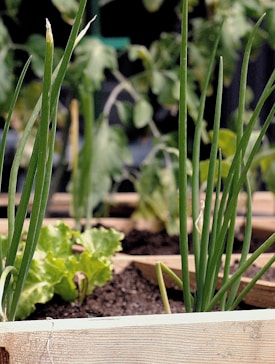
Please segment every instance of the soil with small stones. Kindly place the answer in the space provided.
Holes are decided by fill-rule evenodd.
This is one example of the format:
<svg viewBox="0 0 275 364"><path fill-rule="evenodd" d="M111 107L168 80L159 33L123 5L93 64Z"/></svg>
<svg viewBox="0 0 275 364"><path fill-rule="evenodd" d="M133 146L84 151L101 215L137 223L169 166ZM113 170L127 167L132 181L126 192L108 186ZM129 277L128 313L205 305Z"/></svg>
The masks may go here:
<svg viewBox="0 0 275 364"><path fill-rule="evenodd" d="M38 304L35 312L28 318L33 320L51 318L77 318L98 317L115 316L157 314L165 313L164 311L158 287L152 284L146 280L132 263L122 272L118 274L113 274L112 280L103 287L98 287L94 290L93 294L87 297L81 305L64 302L60 297L56 296L46 304ZM177 236L169 236L163 231L159 233L154 233L147 231L135 230L126 235L123 241L123 253L139 255L148 255L157 254L162 255L179 254L179 240ZM173 313L179 313L184 312L184 308L182 292L176 289L169 289L168 293L171 309ZM275 276L275 271L271 268L264 278L267 280L274 280ZM251 252L255 250L259 245L260 241L254 239L251 244ZM253 265L247 273L248 276L254 276L258 268ZM235 248L235 252L239 252L241 248L241 241L236 238ZM249 309L254 308L241 303L237 309Z"/></svg>

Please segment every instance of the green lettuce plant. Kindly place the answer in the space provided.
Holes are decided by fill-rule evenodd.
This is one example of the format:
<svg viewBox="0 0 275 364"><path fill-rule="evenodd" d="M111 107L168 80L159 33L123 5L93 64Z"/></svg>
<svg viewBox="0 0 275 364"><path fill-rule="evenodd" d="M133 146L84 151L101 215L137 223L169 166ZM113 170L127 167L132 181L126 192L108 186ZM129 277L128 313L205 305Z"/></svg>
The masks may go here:
<svg viewBox="0 0 275 364"><path fill-rule="evenodd" d="M187 104L188 50L187 44L188 24L188 1L184 0L182 11L182 34L181 57L179 131L179 187L180 231L180 245L182 269L182 275L181 280L167 267L160 262L156 267L162 295L167 312L169 312L169 304L162 276L162 269L169 273L183 289L183 296L186 312L197 311L210 311L219 306L219 310L233 310L262 275L275 261L275 254L243 290L239 290L241 277L248 267L269 247L275 242L275 234L271 235L254 253L248 256L251 236L251 189L248 172L268 128L274 117L275 105L273 105L250 151L247 156L248 147L253 129L264 104L274 91L275 70L271 75L247 124L244 126L244 116L247 73L252 44L265 14L257 22L249 38L245 49L241 72L236 130L236 150L233 156L227 176L222 186L222 155L218 145L220 129L220 120L223 85L223 58L219 57L219 70L215 112L212 140L207 179L205 200L201 201L200 194L200 152L202 125L207 90L218 46L219 38L222 32L222 23L212 51L207 74L202 91L195 131L192 164L192 217L193 225L192 238L195 262L196 289L193 293L190 286L188 262L189 246L188 248L187 211L188 202L187 148L188 125L187 120ZM229 271L234 242L235 225L237 210L238 196L244 185L247 191L247 205L246 222L243 246L238 268L231 276ZM222 270L223 275L222 286L216 292L216 286L218 275ZM213 193L215 197L214 210L212 215L212 203ZM222 256L225 251L225 261L222 263Z"/></svg>
<svg viewBox="0 0 275 364"><path fill-rule="evenodd" d="M19 320L27 318L36 308L36 303L45 303L52 299L55 294L59 295L65 301L81 304L87 295L92 293L95 287L104 285L107 281L111 280L113 267L112 258L115 252L121 250L121 241L123 234L113 229L98 228L94 228L86 230L82 233L71 229L67 224L62 221L58 221L55 225L48 225L41 228L34 255L31 262L18 305L15 318ZM16 270L19 269L23 257L25 241L23 236L18 249L14 266ZM1 236L2 248L3 254L7 255L8 241L7 236ZM4 308L2 305L1 317L5 318Z"/></svg>
<svg viewBox="0 0 275 364"><path fill-rule="evenodd" d="M26 317L33 309L36 302L44 302L52 297L53 293L57 293L69 301L79 298L80 302L92 290L95 285L101 285L109 279L112 268L109 258L116 251L120 249L120 241L123 235L112 230L97 229L86 231L82 234L78 232L72 232L64 223L54 227L42 228L49 193L52 171L57 122L57 110L60 91L73 51L89 27L89 23L81 32L80 27L86 4L86 0L81 0L66 48L59 64L53 69L54 44L50 22L46 19L46 44L42 93L27 123L17 148L10 172L8 212L8 235L0 237L1 242L0 257L0 311L1 321L12 320L18 317ZM16 187L21 158L29 136L39 113L40 120L36 135L25 181L17 210L15 203ZM31 61L30 58L24 67L11 101L0 147L0 183L2 180L2 175L6 141L13 111L26 73ZM32 209L30 214L28 231L24 232L23 225L27 215L28 207L31 197L33 198ZM72 244L82 245L82 252L77 256L72 254ZM79 280L78 291L74 281L79 276L79 272L84 278Z"/></svg>

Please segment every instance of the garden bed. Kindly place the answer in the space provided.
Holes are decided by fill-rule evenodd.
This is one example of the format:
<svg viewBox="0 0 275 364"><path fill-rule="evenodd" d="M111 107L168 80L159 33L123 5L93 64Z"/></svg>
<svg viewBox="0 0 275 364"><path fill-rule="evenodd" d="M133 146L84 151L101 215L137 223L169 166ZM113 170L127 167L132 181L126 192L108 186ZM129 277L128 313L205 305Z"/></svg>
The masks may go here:
<svg viewBox="0 0 275 364"><path fill-rule="evenodd" d="M39 309L30 318L63 317L73 317L127 315L162 313L163 309L158 287L155 278L155 262L160 259L180 274L179 241L178 236L168 236L160 226L154 225L155 229L146 224L124 217L114 217L110 218L93 218L93 225L103 225L107 227L113 227L124 232L126 236L123 242L123 253L131 256L131 258L119 255L115 259L115 270L113 280L104 287L97 288L92 296L87 298L82 306L74 305L62 302L56 297L46 305L39 305ZM254 195L253 212L253 240L251 244L251 250L265 237L269 235L274 225L275 218L272 214L274 202L274 198L268 193L258 193ZM275 279L270 275L263 281L258 282L257 289L260 285L262 292L257 291L252 297L248 296L239 308L274 307L275 303L274 294ZM127 206L128 210L133 209L137 200L137 194L113 194L112 207L122 212L122 206ZM69 209L69 194L56 194L52 200L51 211L60 212ZM173 287L169 292L170 301L173 312L183 312L182 293ZM236 236L240 239L236 239L235 252L239 252L241 247L242 229L244 221L242 215L237 218ZM0 219L0 231L4 234L8 222L4 219ZM60 216L45 219L43 224L54 224ZM65 218L66 223L72 227L74 226L74 218ZM259 298L264 298L269 301L259 302ZM2 195L0 204L4 205L4 200ZM195 276L191 267L191 278ZM190 219L189 228L190 233L192 228ZM244 283L250 278L242 278ZM25 229L28 225L28 220L25 221ZM269 273L274 272L270 268ZM265 206L265 217L263 214ZM122 266L125 270L121 272ZM118 292L114 291L118 288ZM129 299L129 307L127 305Z"/></svg>
<svg viewBox="0 0 275 364"><path fill-rule="evenodd" d="M155 263L161 261L169 266L176 274L181 275L181 268L178 237L168 237L164 231L157 233L135 230L128 234L123 241L124 254L118 253L114 259L114 272L113 279L103 287L96 288L93 294L87 297L81 306L64 302L57 297L45 305L38 305L38 309L31 315L30 319L41 319L49 317L71 318L80 317L140 315L164 313L159 290L156 280ZM275 269L271 268L249 293L237 309L275 308ZM172 312L177 313L184 312L183 298L182 293L169 278L165 277ZM242 279L242 288L246 285L262 265L270 258L273 253L268 253L261 256ZM195 272L193 255L189 256L190 275L192 288L195 288ZM255 250L261 241L254 239L251 245L251 251ZM239 257L237 253L232 256L232 266ZM222 282L220 277L218 285Z"/></svg>

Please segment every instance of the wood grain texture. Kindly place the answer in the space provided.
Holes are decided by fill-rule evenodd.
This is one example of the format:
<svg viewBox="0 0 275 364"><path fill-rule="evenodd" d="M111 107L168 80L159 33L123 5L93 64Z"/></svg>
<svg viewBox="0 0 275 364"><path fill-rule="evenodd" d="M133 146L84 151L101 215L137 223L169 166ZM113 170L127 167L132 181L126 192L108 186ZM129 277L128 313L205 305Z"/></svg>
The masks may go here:
<svg viewBox="0 0 275 364"><path fill-rule="evenodd" d="M263 191L253 193L252 200L252 210L254 215L273 216L275 215L275 195L271 192ZM138 194L134 192L128 192L124 193L122 192L107 195L105 200L112 205L123 205L132 207L136 206L139 200ZM69 193L61 192L56 192L53 196L50 202L49 209L51 211L69 211L71 202L71 196ZM238 209L240 213L245 212L246 194L244 193L240 193L239 200ZM8 193L0 193L0 206L2 207L7 206L8 202ZM18 204L20 200L20 194L18 193L15 200L16 204ZM29 205L32 206L32 198ZM204 198L205 194L202 194L202 199Z"/></svg>
<svg viewBox="0 0 275 364"><path fill-rule="evenodd" d="M274 363L275 353L274 337L275 333L275 310L257 310L255 311L245 311L160 315L136 316L103 318L71 319L17 322L0 323L0 345L8 351L11 364L53 364L73 364L96 363L112 364L148 363L152 364L167 363L171 364L198 363Z"/></svg>
<svg viewBox="0 0 275 364"><path fill-rule="evenodd" d="M107 228L114 228L118 231L125 233L127 233L134 229L143 230L148 230L152 232L159 232L164 227L157 221L135 220L128 218L118 218L114 217L110 218L109 217L105 218L92 218L92 225L95 226L99 224L104 226ZM51 225L55 225L59 221L66 223L71 229L75 228L75 219L71 218L43 218L43 226ZM8 234L8 220L5 218L0 218L0 234ZM29 226L29 220L27 217L24 222L23 229L27 230ZM85 224L85 219L82 219L81 222L84 227ZM191 219L188 225L191 232Z"/></svg>
<svg viewBox="0 0 275 364"><path fill-rule="evenodd" d="M253 194L253 202L252 207L253 213L252 224L253 234L256 238L265 239L275 231L275 196L270 192L257 192ZM157 232L163 229L163 224L159 221L155 220L151 220L127 218L106 218L97 218L92 221L93 224L102 224L108 227L114 227L118 230L127 233L133 229L143 230L146 229L153 232ZM49 205L49 212L54 212L61 216L63 212L67 217L70 210L70 203L71 197L69 193L55 193ZM116 193L107 196L106 199L111 205L129 206L133 208L138 204L138 193ZM245 213L245 194L240 194L238 210L240 215L237 218L236 229L240 228L244 224L245 220L241 215ZM0 207L5 208L8 203L8 195L5 193L0 193ZM7 223L6 219L0 219L0 233L7 234ZM61 218L68 223L70 227L75 227L74 218ZM44 224L53 223L59 218L44 219ZM191 233L192 229L192 222L190 218L188 221L188 232ZM20 194L16 194L16 205L20 200ZM29 227L27 218L24 225L25 230ZM30 200L29 211L31 211L32 202ZM84 225L85 221L83 218L82 222Z"/></svg>

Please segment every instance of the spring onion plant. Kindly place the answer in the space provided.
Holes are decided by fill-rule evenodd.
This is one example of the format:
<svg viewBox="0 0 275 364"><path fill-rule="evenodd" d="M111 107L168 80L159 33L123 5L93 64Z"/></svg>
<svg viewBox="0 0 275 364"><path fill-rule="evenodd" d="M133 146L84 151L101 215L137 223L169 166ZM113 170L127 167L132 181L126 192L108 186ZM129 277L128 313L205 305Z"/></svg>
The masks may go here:
<svg viewBox="0 0 275 364"><path fill-rule="evenodd" d="M0 268L0 314L2 320L14 320L16 311L33 256L41 229L47 202L52 171L57 115L58 100L61 87L74 48L87 31L87 27L79 32L87 0L80 0L75 20L62 59L54 71L53 66L54 42L50 22L46 19L46 43L42 94L36 105L24 131L17 148L11 170L8 193L9 197L8 210L8 246L6 251L0 250L0 260L2 264ZM40 121L28 170L19 205L16 211L15 207L15 194L20 161L25 145L33 125L40 113ZM13 110L25 75L31 60L30 58L24 67L13 96L5 125L0 148L0 180L2 175L6 140ZM24 221L26 217L31 196L33 196L33 201L29 224L24 244L22 261L18 270L14 268L18 251L22 248L21 244Z"/></svg>
<svg viewBox="0 0 275 364"><path fill-rule="evenodd" d="M157 263L156 268L161 292L166 312L170 312L169 304L162 274L163 270L174 278L183 291L183 299L187 312L197 312L210 311L219 307L220 310L233 310L240 302L257 281L275 261L275 255L266 263L245 288L240 289L240 281L243 274L253 262L275 242L275 234L271 235L254 253L248 255L250 246L251 234L252 229L251 224L251 190L248 176L248 172L254 157L268 128L274 117L275 105L271 107L268 115L264 121L258 137L248 157L247 149L251 134L261 111L266 101L274 91L275 70L271 75L247 124L244 124L245 96L247 85L247 76L251 49L254 38L264 18L265 14L258 20L248 40L244 54L241 71L239 94L236 150L226 179L222 182L222 156L218 146L223 85L223 58L219 59L218 83L216 95L215 115L213 122L213 135L209 160L208 174L205 197L202 201L200 197L200 149L202 126L207 90L217 51L218 44L222 29L222 24L214 46L200 100L200 106L195 128L192 162L192 214L193 228L192 235L195 265L196 287L195 292L191 290L189 277L188 256L187 205L187 136L188 132L187 117L187 49L188 19L188 1L184 0L182 12L182 30L180 90L179 135L179 158L180 230L180 248L182 271L181 279L174 274L170 269L161 262ZM231 258L233 249L238 197L244 187L247 192L247 207L244 239L241 256L237 270L231 275L229 274ZM217 281L220 271L223 275L221 287L217 290ZM212 212L213 195L215 196L214 208Z"/></svg>

